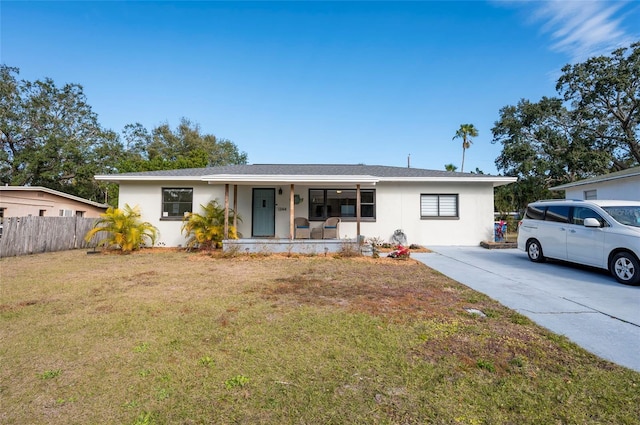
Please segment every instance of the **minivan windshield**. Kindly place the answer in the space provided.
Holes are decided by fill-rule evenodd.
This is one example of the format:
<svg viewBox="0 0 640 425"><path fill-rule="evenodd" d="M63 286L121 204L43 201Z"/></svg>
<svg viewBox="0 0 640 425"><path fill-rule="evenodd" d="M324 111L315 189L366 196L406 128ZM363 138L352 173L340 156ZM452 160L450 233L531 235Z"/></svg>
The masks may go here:
<svg viewBox="0 0 640 425"><path fill-rule="evenodd" d="M605 206L607 207L602 207L610 216L620 223L629 226L640 227L640 206Z"/></svg>

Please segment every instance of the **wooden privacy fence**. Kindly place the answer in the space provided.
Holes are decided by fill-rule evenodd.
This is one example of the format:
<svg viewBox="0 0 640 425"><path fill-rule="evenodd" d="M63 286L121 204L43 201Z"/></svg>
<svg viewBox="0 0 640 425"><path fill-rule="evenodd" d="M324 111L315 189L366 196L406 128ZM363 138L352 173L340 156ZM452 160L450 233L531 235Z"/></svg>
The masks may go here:
<svg viewBox="0 0 640 425"><path fill-rule="evenodd" d="M97 240L95 236L88 244L84 239L85 234L92 228L97 219L93 218L71 217L51 217L30 216L26 217L12 217L4 219L2 233L0 240L0 257L6 257L83 248L92 248L96 246Z"/></svg>

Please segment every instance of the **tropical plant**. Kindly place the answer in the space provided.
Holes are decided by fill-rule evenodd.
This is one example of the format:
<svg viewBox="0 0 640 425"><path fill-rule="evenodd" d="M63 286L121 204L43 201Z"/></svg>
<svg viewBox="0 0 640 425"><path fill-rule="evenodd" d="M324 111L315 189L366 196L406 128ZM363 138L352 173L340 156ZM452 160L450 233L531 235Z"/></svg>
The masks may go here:
<svg viewBox="0 0 640 425"><path fill-rule="evenodd" d="M463 140L462 145L463 150L462 161L460 171L463 172L464 170L465 153L467 149L471 146L472 142L471 137L478 137L478 131L473 124L461 124L459 129L456 131L455 135L452 139L460 138Z"/></svg>
<svg viewBox="0 0 640 425"><path fill-rule="evenodd" d="M127 252L137 250L148 240L154 245L158 235L158 229L148 222L142 222L139 205L133 208L126 203L124 209L109 207L106 212L100 215L101 219L97 220L94 226L85 236L85 240L88 242L98 233L106 232L108 234L98 242L98 246L102 246L106 248L115 247L119 249L123 252Z"/></svg>
<svg viewBox="0 0 640 425"><path fill-rule="evenodd" d="M183 219L182 232L187 234L188 239L186 244L188 248L212 249L221 247L224 237L225 209L218 204L217 200L212 200L206 205L201 205L203 212L202 214L194 213L187 213ZM228 231L229 231L228 238L233 239L238 239L237 229L230 225ZM241 221L240 217L236 215L235 211L229 209L229 221L233 221L235 215L237 220Z"/></svg>
<svg viewBox="0 0 640 425"><path fill-rule="evenodd" d="M457 166L456 166L452 163L448 163L450 164L445 164L445 170L451 172L455 172L457 170Z"/></svg>

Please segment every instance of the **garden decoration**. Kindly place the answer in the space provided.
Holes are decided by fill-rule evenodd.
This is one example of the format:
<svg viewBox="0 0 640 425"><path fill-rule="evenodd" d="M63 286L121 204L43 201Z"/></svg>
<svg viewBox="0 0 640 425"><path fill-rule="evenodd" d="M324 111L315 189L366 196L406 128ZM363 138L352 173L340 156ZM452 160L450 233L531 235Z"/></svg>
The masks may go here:
<svg viewBox="0 0 640 425"><path fill-rule="evenodd" d="M406 258L410 256L410 252L409 248L407 248L401 245L398 245L396 249L388 254L388 257L395 258Z"/></svg>
<svg viewBox="0 0 640 425"><path fill-rule="evenodd" d="M407 237L405 233L404 233L402 229L398 229L396 230L395 230L393 235L391 239L393 243L402 246L407 244Z"/></svg>
<svg viewBox="0 0 640 425"><path fill-rule="evenodd" d="M495 233L494 238L495 242L504 242L506 234L507 228L507 222L503 220L501 220L497 223L495 223Z"/></svg>

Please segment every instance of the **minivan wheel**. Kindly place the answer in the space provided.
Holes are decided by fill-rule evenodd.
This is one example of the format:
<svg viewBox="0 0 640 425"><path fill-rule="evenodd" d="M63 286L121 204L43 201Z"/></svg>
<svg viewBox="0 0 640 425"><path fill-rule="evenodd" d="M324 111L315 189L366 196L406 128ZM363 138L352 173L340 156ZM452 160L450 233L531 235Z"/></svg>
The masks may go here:
<svg viewBox="0 0 640 425"><path fill-rule="evenodd" d="M620 252L613 257L610 267L610 271L617 281L623 284L632 285L640 285L640 264L633 254L626 252Z"/></svg>
<svg viewBox="0 0 640 425"><path fill-rule="evenodd" d="M546 259L543 254L542 248L538 240L532 239L527 242L526 249L528 256L531 261L540 263L545 261Z"/></svg>

